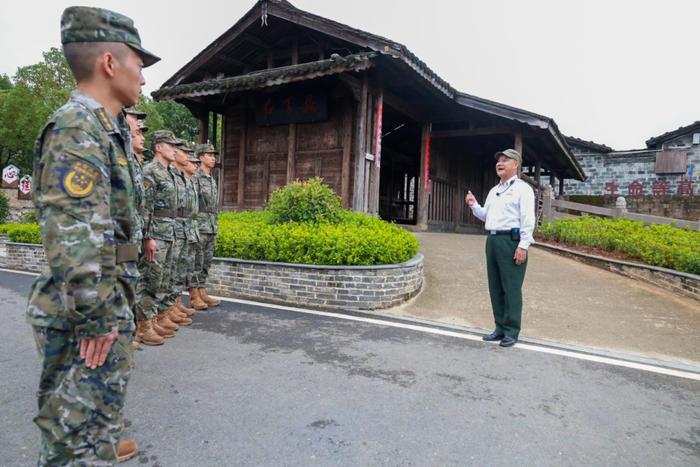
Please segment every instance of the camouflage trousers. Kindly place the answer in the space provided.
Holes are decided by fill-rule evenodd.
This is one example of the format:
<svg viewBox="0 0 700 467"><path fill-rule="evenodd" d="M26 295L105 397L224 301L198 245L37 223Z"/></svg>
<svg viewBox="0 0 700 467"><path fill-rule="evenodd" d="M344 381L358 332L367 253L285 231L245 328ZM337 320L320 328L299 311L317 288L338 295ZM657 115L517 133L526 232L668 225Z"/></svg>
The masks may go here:
<svg viewBox="0 0 700 467"><path fill-rule="evenodd" d="M154 318L160 309L162 303L169 289L171 271L173 259L173 248L174 242L170 241L156 240L157 248L156 254L153 261L149 261L142 257L139 263L139 271L141 276L138 281L136 289L139 300L136 304L135 309L135 318L137 321L148 320Z"/></svg>
<svg viewBox="0 0 700 467"><path fill-rule="evenodd" d="M34 420L41 431L41 450L38 465L43 466L111 466L117 463L117 447L121 434L121 412L124 405L127 385L133 366L133 359L131 343L131 332L121 332L111 348L104 365L95 369L88 369L79 355L79 342L74 333L50 328L35 326L33 332L43 366L38 393L38 414Z"/></svg>
<svg viewBox="0 0 700 467"><path fill-rule="evenodd" d="M174 254L174 260L172 266L172 272L169 293L164 301L168 307L175 303L175 302L189 284L188 279L191 270L194 270L196 247L197 243L191 243L186 239L176 239L173 250Z"/></svg>
<svg viewBox="0 0 700 467"><path fill-rule="evenodd" d="M205 288L214 253L214 247L216 238L216 234L200 233L200 241L197 245L197 248L195 260L195 270L192 276L192 287L199 288Z"/></svg>

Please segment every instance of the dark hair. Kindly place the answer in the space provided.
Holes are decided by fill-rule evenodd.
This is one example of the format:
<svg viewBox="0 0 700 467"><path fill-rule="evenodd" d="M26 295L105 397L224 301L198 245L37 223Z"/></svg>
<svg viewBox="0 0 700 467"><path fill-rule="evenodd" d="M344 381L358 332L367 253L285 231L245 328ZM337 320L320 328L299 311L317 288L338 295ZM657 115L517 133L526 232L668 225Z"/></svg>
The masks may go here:
<svg viewBox="0 0 700 467"><path fill-rule="evenodd" d="M94 70L95 60L103 53L110 52L120 64L125 60L128 50L128 46L122 43L114 42L75 42L63 44L63 51L67 62L77 82L89 80L92 76Z"/></svg>

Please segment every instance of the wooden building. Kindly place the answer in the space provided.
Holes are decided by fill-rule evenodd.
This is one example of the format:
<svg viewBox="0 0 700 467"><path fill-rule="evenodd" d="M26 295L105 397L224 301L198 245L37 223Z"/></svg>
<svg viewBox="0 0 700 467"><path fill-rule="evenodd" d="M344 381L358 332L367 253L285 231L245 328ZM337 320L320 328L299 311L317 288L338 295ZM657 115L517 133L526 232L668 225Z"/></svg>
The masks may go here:
<svg viewBox="0 0 700 467"><path fill-rule="evenodd" d="M153 93L156 100L172 99L185 105L200 119L200 139L206 142L221 117L222 123L220 184L222 209L239 210L263 208L271 191L293 180L320 176L341 195L343 206L423 229L458 230L481 229L463 202L469 188L481 201L496 181L493 153L512 146L522 152L530 183L540 187L541 177L549 174L549 184L569 178L583 180L584 174L552 119L456 91L403 45L295 8L286 0L260 0L245 15Z"/></svg>

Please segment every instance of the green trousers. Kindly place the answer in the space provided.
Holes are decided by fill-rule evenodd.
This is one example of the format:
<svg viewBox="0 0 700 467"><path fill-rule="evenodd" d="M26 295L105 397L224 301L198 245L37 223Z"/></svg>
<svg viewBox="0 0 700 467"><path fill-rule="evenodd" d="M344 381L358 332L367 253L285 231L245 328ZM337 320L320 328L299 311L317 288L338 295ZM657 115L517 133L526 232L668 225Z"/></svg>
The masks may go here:
<svg viewBox="0 0 700 467"><path fill-rule="evenodd" d="M510 337L517 339L521 328L522 300L522 285L524 280L527 264L527 260L520 265L516 265L514 259L515 251L519 242L511 239L510 235L488 235L486 243L486 251L488 282L493 314L496 327L496 331Z"/></svg>

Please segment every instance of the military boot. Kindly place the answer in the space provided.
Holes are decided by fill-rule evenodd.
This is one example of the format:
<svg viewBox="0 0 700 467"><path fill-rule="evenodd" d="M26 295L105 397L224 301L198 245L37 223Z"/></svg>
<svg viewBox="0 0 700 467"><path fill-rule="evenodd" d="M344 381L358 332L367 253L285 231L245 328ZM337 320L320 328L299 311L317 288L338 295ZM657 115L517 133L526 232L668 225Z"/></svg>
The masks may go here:
<svg viewBox="0 0 700 467"><path fill-rule="evenodd" d="M179 326L187 326L191 325L192 319L188 318L185 314L181 312L173 305L173 306L166 310L165 314L167 315L170 320Z"/></svg>
<svg viewBox="0 0 700 467"><path fill-rule="evenodd" d="M162 337L154 330L152 322L148 320L141 321L137 321L136 337L138 341L146 345L156 346L164 344L164 338Z"/></svg>
<svg viewBox="0 0 700 467"><path fill-rule="evenodd" d="M195 311L195 309L193 308L188 307L183 303L182 298L180 295L177 299L175 304L179 311L183 312L184 313L188 316L192 315Z"/></svg>
<svg viewBox="0 0 700 467"><path fill-rule="evenodd" d="M199 288L199 295L202 300L209 306L217 306L221 303L220 300L215 299L209 296L206 290L206 288Z"/></svg>
<svg viewBox="0 0 700 467"><path fill-rule="evenodd" d="M164 338L170 338L175 336L176 335L175 331L170 330L163 327L159 323L157 318L155 318L151 320L151 321L154 331L160 336Z"/></svg>
<svg viewBox="0 0 700 467"><path fill-rule="evenodd" d="M119 463L124 462L136 456L138 452L138 446L136 442L129 440L121 439L118 444L117 455L117 462Z"/></svg>
<svg viewBox="0 0 700 467"><path fill-rule="evenodd" d="M172 331L177 331L180 327L170 319L166 309L165 311L159 312L157 316L158 323L163 327Z"/></svg>
<svg viewBox="0 0 700 467"><path fill-rule="evenodd" d="M200 296L199 291L202 289L194 288L189 288L188 291L190 295L190 303L195 310L204 310L208 308L207 303L203 301L203 300Z"/></svg>

